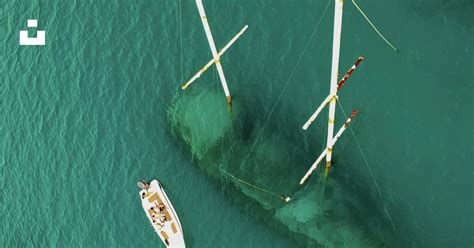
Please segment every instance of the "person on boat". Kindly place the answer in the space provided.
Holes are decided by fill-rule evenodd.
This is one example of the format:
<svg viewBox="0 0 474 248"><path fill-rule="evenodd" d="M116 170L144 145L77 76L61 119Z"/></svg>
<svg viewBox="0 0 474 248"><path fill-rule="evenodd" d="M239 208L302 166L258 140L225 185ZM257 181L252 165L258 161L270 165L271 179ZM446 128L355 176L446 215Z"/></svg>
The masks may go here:
<svg viewBox="0 0 474 248"><path fill-rule="evenodd" d="M165 223L165 218L164 220L162 216L157 217L159 218L155 218L154 217L153 222L161 227L164 227Z"/></svg>
<svg viewBox="0 0 474 248"><path fill-rule="evenodd" d="M164 227L165 223L164 225L165 219L163 219L163 218L160 214L160 217L156 218L157 216L155 215L150 216L152 217L152 223L155 224L159 225L160 227Z"/></svg>
<svg viewBox="0 0 474 248"><path fill-rule="evenodd" d="M159 204L161 205L158 205L158 208L161 210L159 211L164 211L165 207L163 204Z"/></svg>
<svg viewBox="0 0 474 248"><path fill-rule="evenodd" d="M159 219L161 222L165 222L166 220L166 215L162 212L160 212L159 215Z"/></svg>
<svg viewBox="0 0 474 248"><path fill-rule="evenodd" d="M167 220L166 215L164 211L165 211L165 206L162 204L161 204L158 206L159 210L159 214L160 218L159 216L160 220L162 220L164 223Z"/></svg>

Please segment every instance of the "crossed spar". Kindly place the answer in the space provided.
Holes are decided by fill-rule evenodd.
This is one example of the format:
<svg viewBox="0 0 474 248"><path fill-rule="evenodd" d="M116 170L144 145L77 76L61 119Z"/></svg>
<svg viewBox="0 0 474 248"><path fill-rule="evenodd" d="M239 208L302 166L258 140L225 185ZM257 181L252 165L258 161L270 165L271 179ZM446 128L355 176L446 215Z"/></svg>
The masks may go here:
<svg viewBox="0 0 474 248"><path fill-rule="evenodd" d="M227 99L227 102L231 111L232 109L232 100L227 84L222 66L220 62L220 58L226 51L230 46L234 44L237 39L245 32L249 25L245 25L218 53L215 44L205 12L203 5L201 0L196 0L196 4L201 17L201 19L206 35L213 57L206 65L202 68L189 80L184 84L183 83L182 89L184 90L198 78L213 64L215 64L217 69L222 86Z"/></svg>

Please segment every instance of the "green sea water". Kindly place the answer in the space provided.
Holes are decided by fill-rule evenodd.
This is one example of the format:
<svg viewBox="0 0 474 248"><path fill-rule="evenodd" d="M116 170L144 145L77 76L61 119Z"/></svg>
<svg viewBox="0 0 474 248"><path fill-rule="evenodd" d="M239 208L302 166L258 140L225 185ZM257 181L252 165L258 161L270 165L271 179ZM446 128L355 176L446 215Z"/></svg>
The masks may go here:
<svg viewBox="0 0 474 248"><path fill-rule="evenodd" d="M161 241L150 226L139 201L136 180L157 178L163 183L180 216L189 247L298 247L302 244L282 228L270 225L258 217L260 212L234 200L225 185L210 178L197 167L171 132L166 114L173 100L188 97L189 91L182 92L178 87L209 60L211 56L194 1L181 0L95 1L28 1L2 1L0 12L1 76L0 101L0 203L0 247L125 247L162 246ZM385 45L360 15L350 1L345 0L340 68L344 72L360 54L367 58L340 92L340 100L346 111L358 107L361 112L352 126L373 173L373 179L350 132L343 135L335 148L335 161L332 175L362 195L368 205L373 206L375 214L389 224L400 247L472 247L474 243L474 171L472 165L474 151L473 84L474 5L471 1L415 0L391 1L358 0L359 4L400 50L398 54ZM320 120L306 133L300 127L329 91L333 12L332 3L297 67L293 70L327 4L327 0L257 0L225 1L209 0L204 3L217 46L221 47L246 23L250 28L223 57L222 62L236 106L242 105L246 123L256 130L260 129L280 97L265 132L279 134L290 142L288 148L300 147L308 167L318 154L325 136L325 122ZM39 29L46 29L46 47L19 47L18 31L26 28L26 19L38 18ZM221 93L214 71L210 70L190 87L191 94L209 89ZM342 125L343 116L338 108L337 125ZM261 140L256 143L257 148L274 140ZM266 177L282 172L268 169ZM219 123L209 123L209 129L218 127ZM360 216L360 223L368 216Z"/></svg>

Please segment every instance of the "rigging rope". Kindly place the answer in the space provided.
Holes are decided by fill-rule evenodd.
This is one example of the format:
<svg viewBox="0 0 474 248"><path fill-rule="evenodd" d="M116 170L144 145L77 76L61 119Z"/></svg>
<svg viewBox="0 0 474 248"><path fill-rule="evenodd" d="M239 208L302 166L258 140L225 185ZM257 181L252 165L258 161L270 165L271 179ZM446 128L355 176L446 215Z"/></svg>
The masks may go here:
<svg viewBox="0 0 474 248"><path fill-rule="evenodd" d="M369 171L372 179L375 185L380 196L382 197L382 194L378 184L376 180L372 170L360 145L350 124L349 127L349 128L354 139L361 155L365 163L365 164ZM337 101L339 106L341 109L346 119L348 118L348 117L344 109L341 104L339 98Z"/></svg>
<svg viewBox="0 0 474 248"><path fill-rule="evenodd" d="M305 54L315 34L319 27L322 20L325 15L328 8L330 4L331 0L328 0L328 2L319 20L315 26L305 47L299 57L296 63L291 72L289 77L285 83L275 103L265 121L264 124L252 145L251 149L246 157L242 163L241 166L246 163L247 159L248 159L255 148L256 144L259 140L270 119L281 99L289 84L302 58ZM277 77L274 83L278 80L278 76ZM279 75L280 75L281 71L280 69Z"/></svg>
<svg viewBox="0 0 474 248"><path fill-rule="evenodd" d="M304 194L306 191L311 182L311 181L314 176L313 176L309 178L303 190L304 191L297 191L292 195L291 199L293 199L295 198L297 194ZM321 154L326 148L326 142L327 138L325 135L324 141L321 146ZM324 194L324 186L323 189L322 194ZM326 129L325 134L327 131L327 126L326 124ZM321 180L318 182L321 183Z"/></svg>
<svg viewBox="0 0 474 248"><path fill-rule="evenodd" d="M376 180L372 170L364 153L352 128L349 124L349 128L357 146L360 153L364 161L366 166L370 173L372 179L376 187L380 197L381 198L383 199L383 196L379 186ZM391 217L391 215L385 205L384 203L383 205L384 211L386 214L395 232L396 229ZM345 117L347 119L348 117L338 98L337 102Z"/></svg>
<svg viewBox="0 0 474 248"><path fill-rule="evenodd" d="M291 72L280 93L276 101L271 110L258 134L249 152L243 161L240 165L241 168L245 164L255 148L256 144L259 140L271 117L280 101L290 82L293 77L295 72L307 50L323 19L332 0L328 0L325 8L322 14L314 28L304 48ZM214 166L236 180L253 188L276 196L286 202L290 201L297 193L296 191L291 198L284 195L280 194L274 192L255 185L236 177L223 169L216 165ZM275 79L273 85L278 80L281 74L281 69ZM308 182L304 190L305 191L309 184Z"/></svg>

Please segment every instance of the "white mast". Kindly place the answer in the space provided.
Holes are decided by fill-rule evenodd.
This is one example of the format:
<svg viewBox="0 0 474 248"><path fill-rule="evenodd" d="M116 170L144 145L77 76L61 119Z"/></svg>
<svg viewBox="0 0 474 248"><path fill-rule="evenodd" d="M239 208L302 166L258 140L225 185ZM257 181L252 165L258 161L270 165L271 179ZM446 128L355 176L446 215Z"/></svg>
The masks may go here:
<svg viewBox="0 0 474 248"><path fill-rule="evenodd" d="M183 90L185 89L198 78L213 64L217 61L213 58L202 68L189 80L184 84L183 84L182 88ZM242 28L240 32L239 32L227 43L225 47L220 50L218 54L219 59L227 50L245 31L248 27L248 25L247 25Z"/></svg>
<svg viewBox="0 0 474 248"><path fill-rule="evenodd" d="M360 56L355 63L344 76L338 84L338 71L340 50L341 32L342 27L343 5L344 0L335 0L334 28L333 37L332 66L331 70L330 93L304 125L302 129L307 130L321 112L323 108L329 104L328 128L327 133L327 143L326 148L311 167L304 177L301 179L300 184L303 184L306 180L316 168L320 161L326 156L326 165L325 174L327 176L331 166L332 150L335 143L355 116L357 114L357 110L354 111L351 116L335 136L334 135L334 130L336 101L338 100L337 91L343 86L345 82L355 70L364 58ZM355 0L351 0L357 8L377 32L394 50L399 51L392 44L387 41L375 27L358 6L355 2Z"/></svg>
<svg viewBox="0 0 474 248"><path fill-rule="evenodd" d="M330 95L336 96L337 92L337 85L339 58L340 48L341 32L342 26L343 4L343 0L335 0L334 30L333 37L333 48L331 76L330 87ZM327 173L331 165L332 150L333 144L333 138L335 117L336 99L334 96L330 101L329 110L327 141L326 169L326 173Z"/></svg>
<svg viewBox="0 0 474 248"><path fill-rule="evenodd" d="M357 115L358 109L354 110L349 118L342 127L331 140L331 143L327 145L326 149L322 152L316 161L311 167L302 179L301 178L300 184L303 184L306 180L314 171L323 158L326 157L330 150L329 146L332 148L338 139L342 134L348 126L352 120ZM321 104L314 113L304 125L303 128L305 131L310 126L321 112L324 107L331 101L338 100L338 96L329 94ZM354 64L337 84L336 93L340 90L347 80L359 65L364 59L361 55ZM328 172L329 168L330 167L326 167L326 176Z"/></svg>
<svg viewBox="0 0 474 248"><path fill-rule="evenodd" d="M232 104L232 100L230 94L224 74L223 69L220 63L220 59L218 55L217 51L212 35L207 19L202 2L201 0L196 0L196 2L201 18L205 31L208 41L218 72L221 82L223 88L230 108Z"/></svg>

